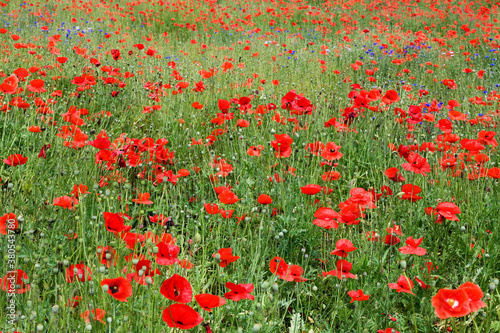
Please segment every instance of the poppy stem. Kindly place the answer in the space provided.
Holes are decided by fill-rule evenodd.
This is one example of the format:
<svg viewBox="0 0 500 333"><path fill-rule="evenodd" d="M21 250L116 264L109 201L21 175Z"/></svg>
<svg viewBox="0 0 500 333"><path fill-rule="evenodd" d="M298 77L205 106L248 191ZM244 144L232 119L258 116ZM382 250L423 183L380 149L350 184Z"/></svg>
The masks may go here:
<svg viewBox="0 0 500 333"><path fill-rule="evenodd" d="M415 310L415 303L414 305L415 300L413 296L412 298L412 307L413 313L414 327L415 333L418 333L417 322Z"/></svg>

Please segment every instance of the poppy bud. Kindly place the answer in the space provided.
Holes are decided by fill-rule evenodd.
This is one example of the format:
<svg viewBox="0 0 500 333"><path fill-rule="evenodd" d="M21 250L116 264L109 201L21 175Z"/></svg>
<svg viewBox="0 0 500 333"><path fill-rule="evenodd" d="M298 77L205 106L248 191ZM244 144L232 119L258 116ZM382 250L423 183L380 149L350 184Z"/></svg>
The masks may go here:
<svg viewBox="0 0 500 333"><path fill-rule="evenodd" d="M405 260L401 260L400 263L400 268L404 270L405 268L406 270L407 264L406 266L406 262Z"/></svg>
<svg viewBox="0 0 500 333"><path fill-rule="evenodd" d="M26 302L28 308L31 308L33 304L31 300L28 300L27 303Z"/></svg>
<svg viewBox="0 0 500 333"><path fill-rule="evenodd" d="M159 250L157 246L154 246L156 247L152 247L154 248L152 249L154 254L157 254Z"/></svg>
<svg viewBox="0 0 500 333"><path fill-rule="evenodd" d="M146 283L149 285L150 285L154 282L153 281L151 276L147 276L145 279Z"/></svg>
<svg viewBox="0 0 500 333"><path fill-rule="evenodd" d="M495 278L494 277L493 282L497 287L499 283L499 279Z"/></svg>
<svg viewBox="0 0 500 333"><path fill-rule="evenodd" d="M272 289L274 292L278 292L279 288L278 284L277 283L273 283L272 285Z"/></svg>
<svg viewBox="0 0 500 333"><path fill-rule="evenodd" d="M312 288L313 292L317 292L318 289L317 286L313 286Z"/></svg>
<svg viewBox="0 0 500 333"><path fill-rule="evenodd" d="M102 288L103 292L107 293L109 289L109 286L105 284L105 285L102 286Z"/></svg>
<svg viewBox="0 0 500 333"><path fill-rule="evenodd" d="M261 286L264 290L268 289L270 287L270 283L268 281L264 281Z"/></svg>
<svg viewBox="0 0 500 333"><path fill-rule="evenodd" d="M489 290L493 292L495 290L496 286L494 282L491 282L489 285Z"/></svg>
<svg viewBox="0 0 500 333"><path fill-rule="evenodd" d="M60 307L56 304L57 305L52 306L52 311L54 314L58 312L59 308Z"/></svg>
<svg viewBox="0 0 500 333"><path fill-rule="evenodd" d="M135 258L133 260L132 258L132 262L135 266L139 261L139 259Z"/></svg>
<svg viewBox="0 0 500 333"><path fill-rule="evenodd" d="M253 332L260 332L261 328L262 330L262 325L260 324L254 324L253 328Z"/></svg>
<svg viewBox="0 0 500 333"><path fill-rule="evenodd" d="M89 325L85 325L87 326L85 327L87 331L91 331L92 329L92 325L88 324Z"/></svg>
<svg viewBox="0 0 500 333"><path fill-rule="evenodd" d="M198 233L196 233L193 238L194 243L198 243L197 244L201 243L201 235Z"/></svg>
<svg viewBox="0 0 500 333"><path fill-rule="evenodd" d="M216 253L214 257L216 262L219 263L221 259L221 257L219 253Z"/></svg>

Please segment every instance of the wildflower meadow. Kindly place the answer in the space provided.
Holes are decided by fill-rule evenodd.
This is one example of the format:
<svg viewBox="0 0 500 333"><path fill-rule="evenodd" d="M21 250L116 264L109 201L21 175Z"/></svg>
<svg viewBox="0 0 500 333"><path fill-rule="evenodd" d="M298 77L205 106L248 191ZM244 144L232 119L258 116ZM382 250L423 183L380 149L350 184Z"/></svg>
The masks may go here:
<svg viewBox="0 0 500 333"><path fill-rule="evenodd" d="M28 1L0 0L0 221L0 332L218 332L318 333L323 332L498 332L500 328L500 199L497 130L500 114L500 3L494 1L440 0L133 0Z"/></svg>

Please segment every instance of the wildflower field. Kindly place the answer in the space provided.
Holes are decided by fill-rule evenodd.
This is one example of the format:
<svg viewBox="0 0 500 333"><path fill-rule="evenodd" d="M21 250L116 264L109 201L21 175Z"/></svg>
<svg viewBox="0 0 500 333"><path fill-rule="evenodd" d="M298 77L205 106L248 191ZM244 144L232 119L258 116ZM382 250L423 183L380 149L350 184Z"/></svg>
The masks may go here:
<svg viewBox="0 0 500 333"><path fill-rule="evenodd" d="M0 242L3 258L0 262L0 332L279 332L299 333L334 332L496 332L500 330L500 199L498 183L500 176L497 131L500 114L500 30L498 1L421 0L411 1L353 0L338 1L272 0L26 1L0 0L2 19L0 26Z"/></svg>

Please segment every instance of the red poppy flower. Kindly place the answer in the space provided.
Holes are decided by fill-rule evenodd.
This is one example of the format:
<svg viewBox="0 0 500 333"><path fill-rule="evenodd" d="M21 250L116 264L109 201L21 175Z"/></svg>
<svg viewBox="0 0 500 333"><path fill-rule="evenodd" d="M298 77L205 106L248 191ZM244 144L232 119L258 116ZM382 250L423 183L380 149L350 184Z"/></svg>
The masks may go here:
<svg viewBox="0 0 500 333"><path fill-rule="evenodd" d="M270 263L270 271L281 279L287 281L302 282L308 280L301 276L303 272L303 268L297 265L288 265L283 258L279 257L274 257Z"/></svg>
<svg viewBox="0 0 500 333"><path fill-rule="evenodd" d="M264 146L260 145L256 146L252 146L247 150L247 154L251 156L257 156L257 157L261 156L261 151L264 150Z"/></svg>
<svg viewBox="0 0 500 333"><path fill-rule="evenodd" d="M83 264L74 264L76 265L71 265L67 268L66 269L66 281L69 283L75 282L77 280L81 282L90 281L92 280L92 272L89 267L88 267Z"/></svg>
<svg viewBox="0 0 500 333"><path fill-rule="evenodd" d="M324 150L326 146L320 141L315 141L317 142L307 144L304 148L309 152L314 155L317 156Z"/></svg>
<svg viewBox="0 0 500 333"><path fill-rule="evenodd" d="M350 193L351 197L347 200L345 202L346 205L353 204L355 204L361 207L366 207L371 209L376 208L376 206L373 202L373 198L372 194L368 191L367 191L362 188L351 188Z"/></svg>
<svg viewBox="0 0 500 333"><path fill-rule="evenodd" d="M220 210L217 204L210 204L206 203L204 204L205 210L208 214L213 215L217 214L221 211Z"/></svg>
<svg viewBox="0 0 500 333"><path fill-rule="evenodd" d="M394 90L388 90L382 98L382 102L389 105L394 103L400 100L398 93Z"/></svg>
<svg viewBox="0 0 500 333"><path fill-rule="evenodd" d="M240 200L239 199L231 190L226 190L222 192L218 197L221 202L225 204L233 204Z"/></svg>
<svg viewBox="0 0 500 333"><path fill-rule="evenodd" d="M337 219L338 223L344 223L348 225L355 225L359 224L360 220L357 220L359 217L364 216L361 212L365 208L361 209L357 204L349 204L341 203L338 205L342 208L339 212L340 216Z"/></svg>
<svg viewBox="0 0 500 333"><path fill-rule="evenodd" d="M314 195L318 193L322 190L322 187L320 185L314 184L310 184L302 187L300 187L302 193L306 194L307 195Z"/></svg>
<svg viewBox="0 0 500 333"><path fill-rule="evenodd" d="M392 226L387 228L386 231L389 233L402 236L403 234L400 226L395 224Z"/></svg>
<svg viewBox="0 0 500 333"><path fill-rule="evenodd" d="M65 209L71 209L69 210L75 209L75 205L78 204L78 199L69 197L70 196L62 196L64 197L59 197L54 199L53 201L53 205L61 207Z"/></svg>
<svg viewBox="0 0 500 333"><path fill-rule="evenodd" d="M491 145L494 147L498 146L498 143L496 139L494 138L497 133L493 131L487 131L483 130L478 133L478 137L477 142L483 145Z"/></svg>
<svg viewBox="0 0 500 333"><path fill-rule="evenodd" d="M168 327L183 329L189 329L195 327L201 323L204 319L196 311L189 306L184 304L174 304L164 309L162 316L162 320L167 323Z"/></svg>
<svg viewBox="0 0 500 333"><path fill-rule="evenodd" d="M222 306L226 303L226 300L220 296L208 294L198 294L200 295L195 295L195 298L200 307L209 312L211 312L213 308L216 308Z"/></svg>
<svg viewBox="0 0 500 333"><path fill-rule="evenodd" d="M426 284L420 279L416 276L415 277L415 281L419 284L421 288L426 289L430 289L431 287L431 286Z"/></svg>
<svg viewBox="0 0 500 333"><path fill-rule="evenodd" d="M276 151L275 156L278 158L285 158L290 156L292 152L291 144L293 143L293 139L287 134L276 134L274 135L276 140L272 141L271 140L271 145L275 150Z"/></svg>
<svg viewBox="0 0 500 333"><path fill-rule="evenodd" d="M328 272L324 272L322 273L323 277L325 277L329 275L331 276L335 276L341 280L345 278L357 279L357 276L351 273L350 272L352 268L352 264L346 260L341 259L337 261L336 265L337 269Z"/></svg>
<svg viewBox="0 0 500 333"><path fill-rule="evenodd" d="M399 251L403 254L414 254L420 256L424 255L427 253L426 249L420 248L419 246L422 242L423 241L423 237L422 237L418 239L413 239L412 237L408 237L405 242L407 245L400 248L399 247Z"/></svg>
<svg viewBox="0 0 500 333"><path fill-rule="evenodd" d="M496 167L493 167L487 171L487 176L494 179L500 179L500 168Z"/></svg>
<svg viewBox="0 0 500 333"><path fill-rule="evenodd" d="M13 167L20 165L22 165L26 163L28 159L27 157L24 157L20 154L14 154L9 156L7 157L9 158L3 160L4 163Z"/></svg>
<svg viewBox="0 0 500 333"><path fill-rule="evenodd" d="M302 282L307 281L307 279L303 277L302 276L302 275L304 271L302 267L298 265L290 265L288 269L284 279L285 281Z"/></svg>
<svg viewBox="0 0 500 333"><path fill-rule="evenodd" d="M105 321L103 319L106 313L107 312L102 309L98 308L96 309L88 310L82 313L81 314L81 318L83 318L87 324L88 323L89 323L92 318L95 321L99 321L104 324L105 324Z"/></svg>
<svg viewBox="0 0 500 333"><path fill-rule="evenodd" d="M412 280L403 275L402 275L398 278L397 283L388 283L388 286L392 289L394 289L399 293L403 292L408 293L414 295L412 291L413 287L413 283Z"/></svg>
<svg viewBox="0 0 500 333"><path fill-rule="evenodd" d="M0 91L1 91L7 94L13 94L17 93L18 89L18 84L19 80L17 76L14 74L12 74L4 80L2 84L0 84Z"/></svg>
<svg viewBox="0 0 500 333"><path fill-rule="evenodd" d="M406 200L413 202L420 200L422 197L416 195L421 192L421 188L419 186L411 184L406 184L402 186L402 192L404 193L401 197L401 199Z"/></svg>
<svg viewBox="0 0 500 333"><path fill-rule="evenodd" d="M365 295L361 289L356 290L358 291L353 290L348 292L348 294L351 298L350 304L351 303L353 303L355 301L364 301L369 299L370 295Z"/></svg>
<svg viewBox="0 0 500 333"><path fill-rule="evenodd" d="M160 289L160 293L166 298L176 302L183 303L187 303L191 302L192 298L192 288L188 280L178 274L174 274L173 276L163 282Z"/></svg>
<svg viewBox="0 0 500 333"><path fill-rule="evenodd" d="M234 212L235 211L231 209L229 210L220 210L219 212L223 218L228 219L230 219L232 216Z"/></svg>
<svg viewBox="0 0 500 333"><path fill-rule="evenodd" d="M126 241L126 247L129 249L134 249L137 243L142 243L146 240L145 236L139 233L138 233L125 232L121 233L120 237L125 243Z"/></svg>
<svg viewBox="0 0 500 333"><path fill-rule="evenodd" d="M27 87L28 90L32 92L36 92L38 93L42 92L46 92L46 90L44 87L45 82L43 80L39 79L35 79L35 80L30 81L30 83Z"/></svg>
<svg viewBox="0 0 500 333"><path fill-rule="evenodd" d="M218 253L220 256L220 261L219 263L220 267L226 267L228 264L237 260L241 257L237 256L233 256L232 253L232 249L230 248L223 248L219 249ZM217 254L213 254L213 257L217 256L215 255Z"/></svg>
<svg viewBox="0 0 500 333"><path fill-rule="evenodd" d="M472 312L470 306L469 298L465 290L460 288L455 290L449 289L440 289L436 295L432 297L431 302L435 309L435 313L438 318L443 319L454 317L462 317L467 315Z"/></svg>
<svg viewBox="0 0 500 333"><path fill-rule="evenodd" d="M103 214L105 221L105 226L107 230L111 232L116 234L122 232L126 232L130 231L132 227L124 225L124 220L122 216L120 214L107 212L103 212Z"/></svg>
<svg viewBox="0 0 500 333"><path fill-rule="evenodd" d="M132 295L132 287L130 282L126 279L122 277L111 279L105 279L101 281L101 286L108 286L107 292L114 298L121 302L128 302L127 298Z"/></svg>
<svg viewBox="0 0 500 333"><path fill-rule="evenodd" d="M143 204L148 205L153 204L153 202L149 200L150 196L150 193L139 193L137 199L132 199L132 201L138 204Z"/></svg>
<svg viewBox="0 0 500 333"><path fill-rule="evenodd" d="M400 239L396 236L392 234L390 234L386 236L384 243L391 246L399 243L400 241Z"/></svg>
<svg viewBox="0 0 500 333"><path fill-rule="evenodd" d="M326 171L322 176L323 181L331 181L340 179L342 177L340 173L336 171Z"/></svg>
<svg viewBox="0 0 500 333"><path fill-rule="evenodd" d="M15 214L13 213L8 213L0 217L0 233L4 235L8 235L7 234L12 232L17 229L18 229L19 226L17 218Z"/></svg>
<svg viewBox="0 0 500 333"><path fill-rule="evenodd" d="M258 198L258 202L263 205L268 205L272 203L272 198L269 196L265 194L261 194Z"/></svg>
<svg viewBox="0 0 500 333"><path fill-rule="evenodd" d="M279 276L280 278L284 279L284 278L289 267L289 266L282 257L274 257L270 262L270 269L271 273L272 273Z"/></svg>
<svg viewBox="0 0 500 333"><path fill-rule="evenodd" d="M401 182L405 181L405 179L399 171L399 169L395 167L391 167L393 168L388 168L384 173L389 179L395 182Z"/></svg>
<svg viewBox="0 0 500 333"><path fill-rule="evenodd" d="M190 261L186 259L182 259L181 261L177 263L180 267L185 269L188 270L192 268L193 266L194 268L194 264L190 262Z"/></svg>
<svg viewBox="0 0 500 333"><path fill-rule="evenodd" d="M485 149L485 147L477 141L473 139L462 139L460 142L463 149L467 150L471 152L477 152Z"/></svg>
<svg viewBox="0 0 500 333"><path fill-rule="evenodd" d="M74 185L71 194L76 198L80 197L79 196L79 195L91 193L88 191L88 187L82 184L78 184L80 185Z"/></svg>
<svg viewBox="0 0 500 333"><path fill-rule="evenodd" d="M160 265L166 266L167 265L172 265L181 261L177 258L178 252L179 254L180 249L179 247L175 245L171 245L163 241L157 244L158 249L158 253L156 255L156 262Z"/></svg>
<svg viewBox="0 0 500 333"><path fill-rule="evenodd" d="M226 282L225 286L232 291L224 293L224 298L232 300L236 302L245 299L254 300L255 296L250 294L254 289L254 288L253 284L235 284L231 282Z"/></svg>
<svg viewBox="0 0 500 333"><path fill-rule="evenodd" d="M324 207L321 207L315 212L314 216L317 219L313 220L313 224L314 224L320 227L327 229L327 230L332 228L337 229L339 226L338 222L335 219L339 217L340 215L332 209Z"/></svg>
<svg viewBox="0 0 500 333"><path fill-rule="evenodd" d="M109 139L105 137L99 137L94 140L89 142L88 144L95 148L100 149L106 149L110 147L111 145L111 143Z"/></svg>
<svg viewBox="0 0 500 333"><path fill-rule="evenodd" d="M321 156L327 160L330 161L335 160L339 160L343 155L343 154L339 152L341 146L337 146L334 142L328 142L325 147L321 150Z"/></svg>
<svg viewBox="0 0 500 333"><path fill-rule="evenodd" d="M377 330L377 333L400 333L400 332L394 329L389 327L389 328L384 329L386 330Z"/></svg>
<svg viewBox="0 0 500 333"><path fill-rule="evenodd" d="M459 220L456 214L460 214L461 212L460 208L456 205L452 203L448 202L442 202L434 209L434 213L439 215L438 216L437 223L441 223L444 219L458 222Z"/></svg>
<svg viewBox="0 0 500 333"><path fill-rule="evenodd" d="M31 132L34 133L38 133L42 132L42 128L41 130L40 126L31 126L27 129Z"/></svg>
<svg viewBox="0 0 500 333"><path fill-rule="evenodd" d="M469 299L469 305L472 313L482 308L488 306L480 299L484 297L484 293L482 291L479 286L471 282L467 282L463 284L457 289L461 289L465 291Z"/></svg>
<svg viewBox="0 0 500 333"><path fill-rule="evenodd" d="M394 195L393 194L393 192L390 187L386 186L382 186L381 189L382 194L386 196Z"/></svg>
<svg viewBox="0 0 500 333"><path fill-rule="evenodd" d="M408 163L403 163L402 166L405 170L411 171L416 173L425 176L428 174L426 173L431 171L430 166L426 159L421 156L418 154L414 153L410 153L410 154L406 159Z"/></svg>
<svg viewBox="0 0 500 333"><path fill-rule="evenodd" d="M336 255L342 257L347 257L348 253L353 251L357 249L358 248L354 247L351 241L346 239L341 239L336 242L336 249L329 254Z"/></svg>
<svg viewBox="0 0 500 333"><path fill-rule="evenodd" d="M9 293L22 294L30 290L30 284L27 283L28 279L27 273L22 270L18 269L19 270L9 271L0 281L0 287L3 291L7 291Z"/></svg>

